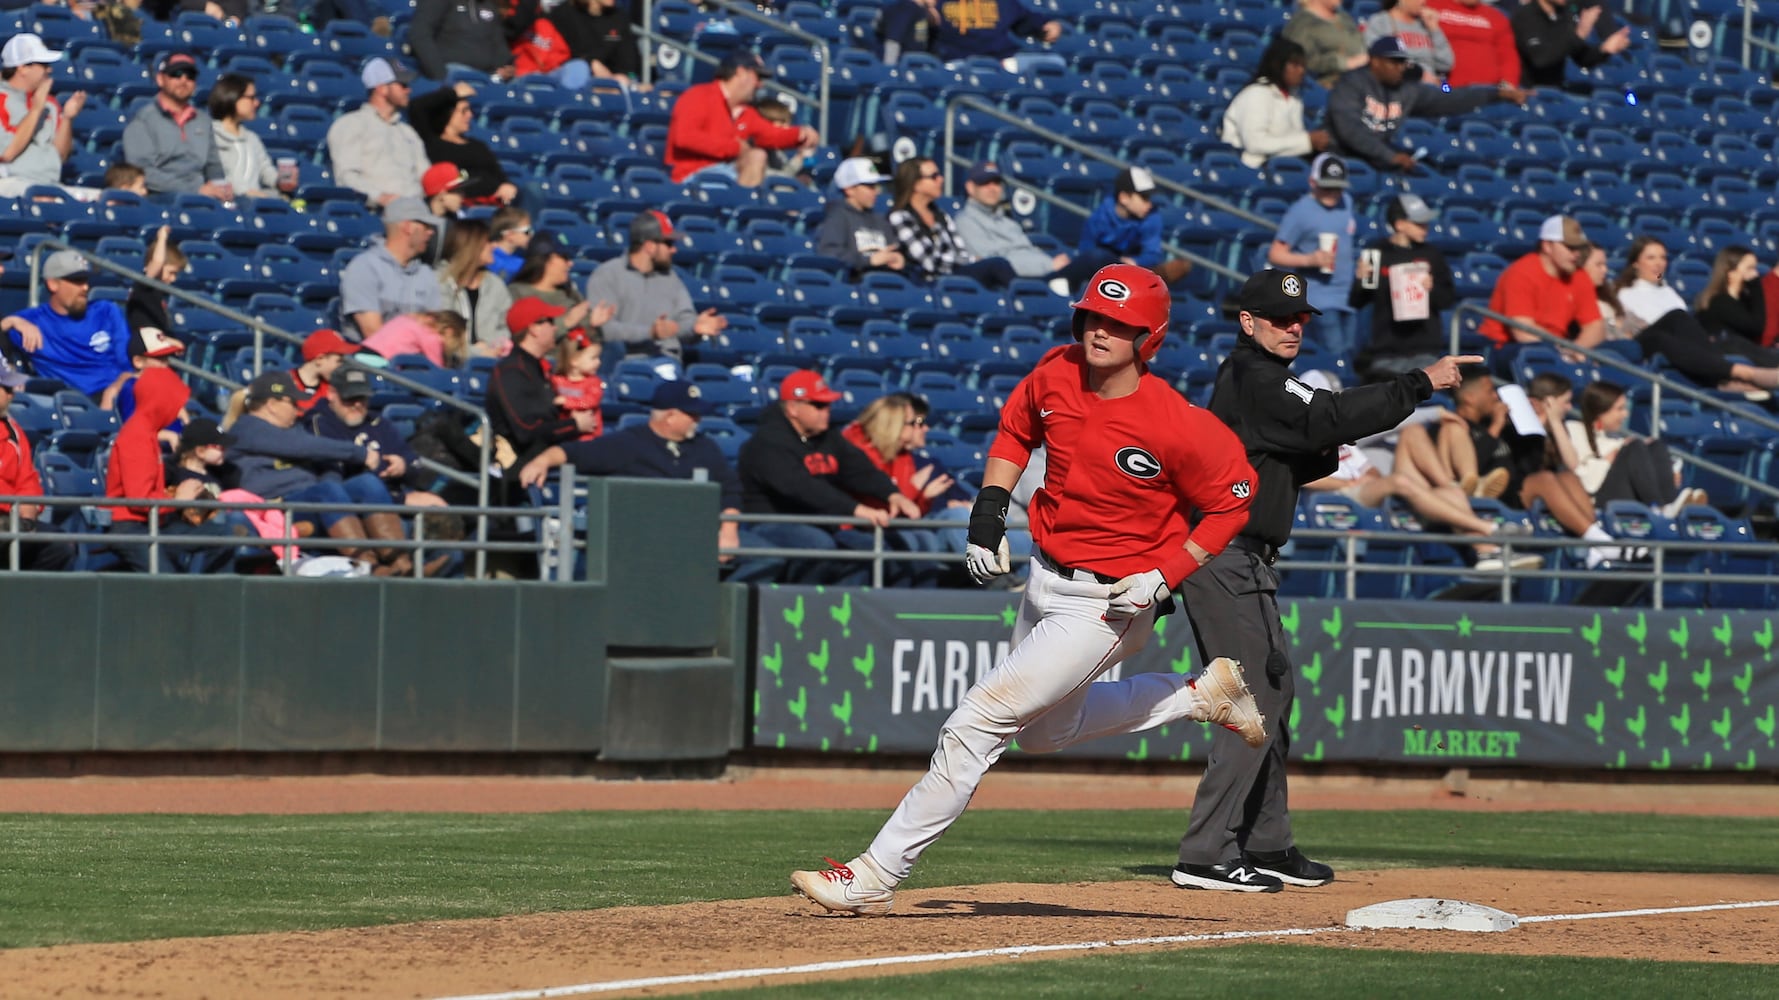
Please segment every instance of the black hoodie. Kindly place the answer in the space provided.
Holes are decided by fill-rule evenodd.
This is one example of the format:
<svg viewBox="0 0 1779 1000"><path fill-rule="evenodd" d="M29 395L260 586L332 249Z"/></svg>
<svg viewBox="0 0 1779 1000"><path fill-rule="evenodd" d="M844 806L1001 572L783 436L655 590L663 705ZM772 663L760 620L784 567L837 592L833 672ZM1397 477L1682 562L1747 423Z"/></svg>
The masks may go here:
<svg viewBox="0 0 1779 1000"><path fill-rule="evenodd" d="M740 449L738 463L743 495L742 510L747 513L805 514L831 516L850 516L864 495L886 501L899 491L895 483L834 428L806 438L796 432L780 406L772 406L763 411L756 432Z"/></svg>

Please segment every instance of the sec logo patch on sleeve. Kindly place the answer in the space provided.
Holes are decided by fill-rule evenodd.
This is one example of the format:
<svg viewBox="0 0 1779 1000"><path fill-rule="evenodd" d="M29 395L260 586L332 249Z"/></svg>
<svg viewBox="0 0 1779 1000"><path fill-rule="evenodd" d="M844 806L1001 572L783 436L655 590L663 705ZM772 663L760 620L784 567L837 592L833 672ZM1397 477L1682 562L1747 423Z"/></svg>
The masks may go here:
<svg viewBox="0 0 1779 1000"><path fill-rule="evenodd" d="M1125 447L1116 452L1114 459L1115 463L1120 470L1136 478L1147 480L1156 478L1161 473L1161 465L1155 457L1145 450L1137 447Z"/></svg>
<svg viewBox="0 0 1779 1000"><path fill-rule="evenodd" d="M1231 491L1232 495L1239 499L1245 499L1249 497L1251 492L1251 480L1243 480L1231 485Z"/></svg>

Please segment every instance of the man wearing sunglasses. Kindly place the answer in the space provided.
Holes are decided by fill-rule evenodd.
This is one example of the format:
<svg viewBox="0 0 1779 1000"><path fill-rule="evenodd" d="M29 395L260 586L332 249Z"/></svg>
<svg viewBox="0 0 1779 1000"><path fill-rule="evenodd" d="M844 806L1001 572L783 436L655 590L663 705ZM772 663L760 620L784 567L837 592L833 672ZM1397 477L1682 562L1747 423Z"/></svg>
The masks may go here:
<svg viewBox="0 0 1779 1000"><path fill-rule="evenodd" d="M164 56L157 67L156 80L159 92L155 99L142 107L126 128L123 137L124 161L143 169L150 195L197 193L228 202L235 194L227 183L209 114L192 103L200 69L192 55L175 51Z"/></svg>
<svg viewBox="0 0 1779 1000"><path fill-rule="evenodd" d="M97 400L120 376L134 371L128 351L131 329L118 303L107 300L88 302L89 266L78 251L64 250L50 255L44 262L42 272L48 300L0 320L0 327L27 356L32 370L41 377L57 379Z"/></svg>

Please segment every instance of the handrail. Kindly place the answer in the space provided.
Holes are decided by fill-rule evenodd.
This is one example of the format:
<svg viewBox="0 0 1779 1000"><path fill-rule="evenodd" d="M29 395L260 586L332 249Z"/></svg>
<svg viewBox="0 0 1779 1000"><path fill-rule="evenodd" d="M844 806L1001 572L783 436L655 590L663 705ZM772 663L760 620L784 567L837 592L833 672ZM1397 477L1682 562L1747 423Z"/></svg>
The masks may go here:
<svg viewBox="0 0 1779 1000"><path fill-rule="evenodd" d="M1742 64L1744 69L1752 69L1752 48L1757 47L1779 54L1779 44L1762 39L1753 38L1753 17L1756 5L1755 0L1742 0L1743 13Z"/></svg>
<svg viewBox="0 0 1779 1000"><path fill-rule="evenodd" d="M714 65L720 64L720 58L698 50L693 42L667 37L649 29L633 27L633 31L641 38L659 43L662 47L682 50L688 58ZM791 95L803 103L824 108L822 122L826 121L825 104L819 97L772 80L764 80L761 86L770 91ZM823 141L827 141L824 132Z"/></svg>
<svg viewBox="0 0 1779 1000"><path fill-rule="evenodd" d="M765 26L810 44L822 66L819 82L819 93L816 103L820 106L819 131L823 143L833 142L828 130L829 120L829 90L832 67L832 53L830 45L826 40L793 24L761 14L754 7L729 0L700 0L702 7L716 7L736 16ZM691 42L665 38L655 33L652 18L653 5L651 0L644 0L643 17L646 39L685 47L687 51L715 62L719 61L696 51ZM778 87L788 92L797 93L789 88ZM645 57L644 66L649 66L649 60Z"/></svg>
<svg viewBox="0 0 1779 1000"><path fill-rule="evenodd" d="M264 371L264 336L268 334L300 346L304 338L216 301L154 279L144 273L114 262L55 238L41 240L32 249L29 261L30 284L29 301L34 308L39 302L43 286L41 272L44 255L50 251L72 250L100 269L123 276L156 290L249 327L254 332L254 372ZM413 392L467 413L482 423L477 508L487 507L489 471L493 460L493 431L485 409L387 369L359 366L368 372ZM477 542L487 542L486 515L477 515ZM485 555L478 549L476 569L479 577L486 569Z"/></svg>

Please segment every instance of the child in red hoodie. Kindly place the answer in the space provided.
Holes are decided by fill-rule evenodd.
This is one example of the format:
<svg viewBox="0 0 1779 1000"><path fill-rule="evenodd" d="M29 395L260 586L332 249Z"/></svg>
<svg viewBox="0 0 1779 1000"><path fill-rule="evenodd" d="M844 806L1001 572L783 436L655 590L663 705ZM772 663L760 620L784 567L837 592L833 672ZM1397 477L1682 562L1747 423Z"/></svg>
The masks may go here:
<svg viewBox="0 0 1779 1000"><path fill-rule="evenodd" d="M176 417L189 398L190 390L171 368L149 368L135 380L136 407L114 440L107 467L106 496L135 502L112 507L109 548L131 569L138 572L232 572L237 549L232 545L195 547L162 540L157 554L148 542L150 514L157 515L156 530L161 537L198 535L229 536L239 533L233 525L212 519L195 525L167 507L153 512L148 502L171 498L158 433Z"/></svg>

